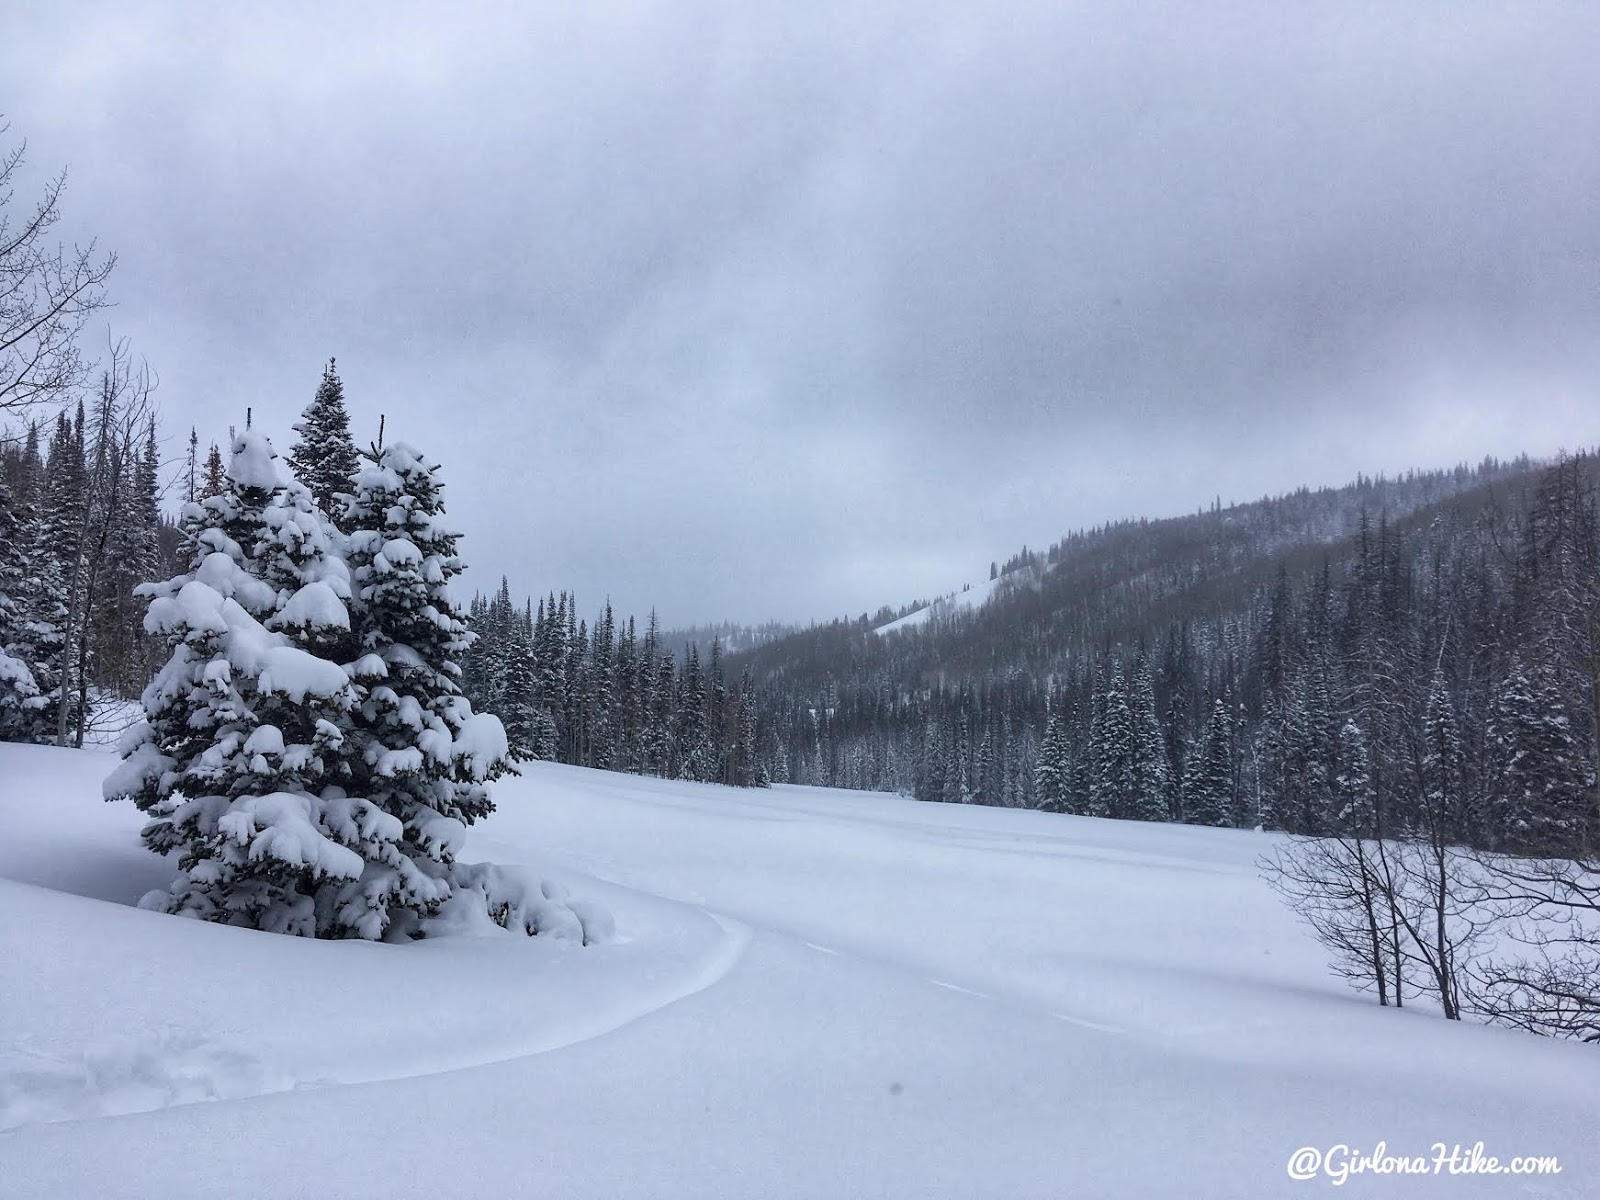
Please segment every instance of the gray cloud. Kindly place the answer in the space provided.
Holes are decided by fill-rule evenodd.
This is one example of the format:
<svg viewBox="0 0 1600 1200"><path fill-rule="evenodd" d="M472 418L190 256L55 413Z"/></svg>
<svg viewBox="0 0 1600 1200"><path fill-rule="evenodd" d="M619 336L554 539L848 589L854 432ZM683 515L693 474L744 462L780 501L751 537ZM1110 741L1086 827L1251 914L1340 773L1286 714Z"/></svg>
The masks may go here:
<svg viewBox="0 0 1600 1200"><path fill-rule="evenodd" d="M120 251L114 321L159 367L169 419L215 437L249 405L283 434L335 353L359 424L370 434L378 417L443 460L479 585L508 572L519 590L575 586L586 605L659 606L668 620L829 616L958 586L1025 540L1037 546L1078 525L1379 471L1600 441L1594 330L1600 326L1600 86L1591 67L1600 14L1588 6L1440 3L1403 5L837 5L770 13L745 5L419 6L37 6L0 17L0 102L41 170L70 162L69 218Z"/></svg>

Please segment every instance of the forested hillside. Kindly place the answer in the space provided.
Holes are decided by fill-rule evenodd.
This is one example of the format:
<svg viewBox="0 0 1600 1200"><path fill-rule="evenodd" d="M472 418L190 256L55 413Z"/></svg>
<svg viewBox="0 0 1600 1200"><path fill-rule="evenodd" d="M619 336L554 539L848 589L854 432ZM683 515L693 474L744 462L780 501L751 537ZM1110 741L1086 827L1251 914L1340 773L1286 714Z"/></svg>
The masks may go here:
<svg viewBox="0 0 1600 1200"><path fill-rule="evenodd" d="M721 621L665 630L660 633L661 643L681 656L686 656L692 646L703 660L712 653L713 645L719 646L722 653L731 654L749 650L797 631L797 626L774 621L763 622L756 625L747 625L729 621Z"/></svg>
<svg viewBox="0 0 1600 1200"><path fill-rule="evenodd" d="M1368 808L1392 824L1413 821L1430 785L1428 737L1440 720L1453 723L1449 769L1464 771L1467 798L1457 818L1462 837L1482 845L1567 845L1587 827L1595 787L1597 627L1600 611L1594 457L1580 454L1546 465L1523 458L1283 496L1167 520L1124 522L1068 536L1042 553L1024 551L1005 564L991 602L879 634L866 619L817 626L732 659L752 672L783 751L774 777L841 786L900 790L929 799L1312 832L1330 830Z"/></svg>

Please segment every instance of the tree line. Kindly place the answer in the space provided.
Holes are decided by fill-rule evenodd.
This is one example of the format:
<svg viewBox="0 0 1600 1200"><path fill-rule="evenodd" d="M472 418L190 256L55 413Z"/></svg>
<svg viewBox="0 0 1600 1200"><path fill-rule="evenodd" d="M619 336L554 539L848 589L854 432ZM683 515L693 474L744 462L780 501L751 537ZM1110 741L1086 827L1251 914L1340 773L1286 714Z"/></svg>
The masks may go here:
<svg viewBox="0 0 1600 1200"><path fill-rule="evenodd" d="M652 613L641 635L633 617L619 623L608 601L591 623L578 615L577 599L567 592L514 604L505 579L492 597L475 596L470 607L470 627L477 638L465 659L464 688L476 707L501 716L516 756L659 777L750 787L767 787L769 755L758 753L755 695L748 671L730 681L720 641L714 638L704 665L697 644L684 646L682 664Z"/></svg>

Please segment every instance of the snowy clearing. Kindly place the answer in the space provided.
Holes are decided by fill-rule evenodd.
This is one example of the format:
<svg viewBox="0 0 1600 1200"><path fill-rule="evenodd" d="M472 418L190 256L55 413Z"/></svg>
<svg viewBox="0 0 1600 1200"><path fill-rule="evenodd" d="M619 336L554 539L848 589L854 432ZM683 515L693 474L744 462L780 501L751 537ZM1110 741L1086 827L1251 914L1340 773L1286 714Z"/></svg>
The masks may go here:
<svg viewBox="0 0 1600 1200"><path fill-rule="evenodd" d="M131 907L172 873L138 845L139 813L98 800L107 752L0 747L0 1189L8 1198L78 1196L568 1197L1591 1196L1598 1190L1600 1087L1592 1048L1380 1008L1329 979L1318 948L1256 876L1268 835L920 804L887 796L787 787L756 793L536 764L495 789L500 812L469 833L466 857L525 867L612 911L617 934L600 946L503 932L399 946L316 942L207 925ZM1428 1155L1434 1142L1483 1144L1489 1155L1558 1155L1561 1175L1356 1177L1292 1182L1284 1166L1300 1146L1372 1149L1382 1140L1391 1154Z"/></svg>

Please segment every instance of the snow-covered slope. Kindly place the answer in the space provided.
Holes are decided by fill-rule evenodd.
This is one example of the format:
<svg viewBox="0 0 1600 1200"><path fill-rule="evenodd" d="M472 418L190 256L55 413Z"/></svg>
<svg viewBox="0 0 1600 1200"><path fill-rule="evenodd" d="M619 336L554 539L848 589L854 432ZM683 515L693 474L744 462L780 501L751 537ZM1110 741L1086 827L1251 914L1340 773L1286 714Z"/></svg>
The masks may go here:
<svg viewBox="0 0 1600 1200"><path fill-rule="evenodd" d="M199 924L127 907L168 873L136 844L137 813L96 799L109 755L0 745L0 1127L0 1195L16 1196L669 1197L1590 1196L1599 1166L1600 1085L1590 1048L1379 1008L1327 979L1319 952L1255 875L1266 835L917 804L891 797L790 787L757 794L538 764L497 790L501 810L468 841L474 855L533 867L614 912L618 936L600 947L500 935L397 946L308 942ZM1299 1146L1373 1148L1383 1139L1390 1153L1430 1154L1433 1142L1484 1142L1487 1154L1560 1156L1560 1176L1354 1176L1345 1187L1290 1181L1284 1165Z"/></svg>
<svg viewBox="0 0 1600 1200"><path fill-rule="evenodd" d="M926 606L875 629L877 634L886 634L944 619L959 612L977 609L990 600L1001 588L1013 585L1016 581L1007 576L1000 576L938 598Z"/></svg>

